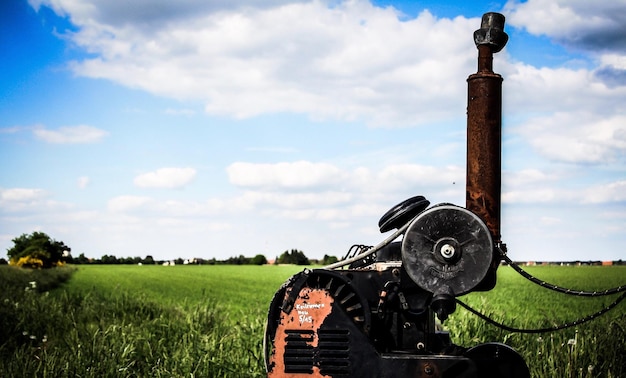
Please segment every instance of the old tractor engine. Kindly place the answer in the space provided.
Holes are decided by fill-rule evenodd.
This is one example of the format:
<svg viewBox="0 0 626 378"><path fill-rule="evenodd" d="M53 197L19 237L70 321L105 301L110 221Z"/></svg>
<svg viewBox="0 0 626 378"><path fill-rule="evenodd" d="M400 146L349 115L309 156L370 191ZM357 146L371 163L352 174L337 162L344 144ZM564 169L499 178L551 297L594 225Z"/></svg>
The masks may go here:
<svg viewBox="0 0 626 378"><path fill-rule="evenodd" d="M270 307L266 333L268 377L305 377L309 376L350 377L529 377L528 368L519 354L506 345L497 343L482 344L468 349L452 344L448 333L438 330L435 317L443 321L456 310L455 297L472 291L483 285L492 268L493 240L488 228L480 218L464 208L449 204L440 204L427 209L428 201L418 196L401 203L381 219L381 229L408 218L411 222L401 226L404 236L402 242L390 242L355 255L346 270L321 269L305 270L289 279L275 295Z"/></svg>
<svg viewBox="0 0 626 378"><path fill-rule="evenodd" d="M380 219L379 226L382 233L396 230L385 240L375 247L354 246L342 261L321 269L307 269L289 279L276 293L270 305L265 336L265 357L268 377L529 377L528 367L520 355L506 344L488 343L467 348L453 344L448 333L441 330L436 318L442 323L456 310L456 297L478 290L483 291L494 289L503 246L500 238L501 76L492 72L492 56L504 47L508 38L504 30L504 15L488 13L483 16L481 28L474 33L474 40L478 49L478 72L468 78L467 194L465 207L444 203L429 207L431 203L422 196L415 196L393 207Z"/></svg>

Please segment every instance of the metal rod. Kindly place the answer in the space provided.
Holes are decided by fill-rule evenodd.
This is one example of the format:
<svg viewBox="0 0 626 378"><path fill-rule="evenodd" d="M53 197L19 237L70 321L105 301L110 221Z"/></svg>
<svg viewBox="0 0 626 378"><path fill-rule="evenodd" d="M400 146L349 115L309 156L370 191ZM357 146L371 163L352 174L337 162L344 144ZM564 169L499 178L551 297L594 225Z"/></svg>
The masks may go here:
<svg viewBox="0 0 626 378"><path fill-rule="evenodd" d="M466 204L466 208L476 214L485 222L492 234L495 243L499 243L501 239L500 221L501 205L501 119L502 97L502 77L492 71L493 54L501 50L509 39L504 30L504 16L497 13L486 13L482 19L481 28L474 33L474 38L478 51L478 72L468 76L467 137Z"/></svg>

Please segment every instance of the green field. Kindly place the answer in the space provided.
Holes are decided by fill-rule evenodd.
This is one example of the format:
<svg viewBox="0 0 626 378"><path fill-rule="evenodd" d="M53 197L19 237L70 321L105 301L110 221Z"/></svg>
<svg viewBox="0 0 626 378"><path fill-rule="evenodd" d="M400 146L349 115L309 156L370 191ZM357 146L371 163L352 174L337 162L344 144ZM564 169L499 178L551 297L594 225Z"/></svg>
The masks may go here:
<svg viewBox="0 0 626 378"><path fill-rule="evenodd" d="M217 303L234 311L249 311L260 308L265 313L274 293L283 282L296 272L302 271L304 267L266 265L262 266L248 265L212 265L146 266L124 265L113 266L109 265L82 265L74 275L67 290L73 292L87 292L93 289L110 292L125 291L140 293L145 296L164 305L196 305L210 302Z"/></svg>
<svg viewBox="0 0 626 378"><path fill-rule="evenodd" d="M303 269L295 266L166 266L82 265L77 267L70 281L59 288L48 291L42 270L16 276L13 267L0 267L2 309L0 313L0 376L98 377L105 376L115 377L172 376L181 377L264 376L261 342L267 309L273 294L288 277ZM491 341L507 342L524 356L534 377L626 377L626 304L622 304L596 321L550 334L532 335L511 334L488 324L459 307L444 325L450 332L454 343L465 346ZM599 310L617 297L579 298L551 292L531 284L508 267L501 267L498 272L498 284L493 291L463 296L462 300L503 323L522 328L534 328L563 324ZM622 285L626 279L626 267L546 267L527 268L531 273L549 282L577 289L596 290ZM32 281L39 282L36 289L30 287Z"/></svg>

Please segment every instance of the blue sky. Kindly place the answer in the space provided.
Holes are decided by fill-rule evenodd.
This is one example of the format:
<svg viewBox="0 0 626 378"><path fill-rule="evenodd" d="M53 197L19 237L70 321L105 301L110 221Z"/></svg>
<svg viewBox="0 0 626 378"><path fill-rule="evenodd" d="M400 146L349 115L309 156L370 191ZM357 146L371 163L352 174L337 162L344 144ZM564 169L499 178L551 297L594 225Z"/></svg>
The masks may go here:
<svg viewBox="0 0 626 378"><path fill-rule="evenodd" d="M466 77L475 72L477 52L471 37L485 11L503 12L510 43L494 58L494 70L503 76L503 182L502 237L513 260L625 259L626 238L626 26L624 1L574 1L478 2L324 1L214 1L8 0L0 4L0 158L0 250L11 248L13 237L39 230L70 246L74 255L154 256L159 259L196 257L217 258L264 253L269 259L295 247L309 256L344 255L352 244L376 244L384 239L376 225L386 209L409 197L422 194L432 202L464 205Z"/></svg>

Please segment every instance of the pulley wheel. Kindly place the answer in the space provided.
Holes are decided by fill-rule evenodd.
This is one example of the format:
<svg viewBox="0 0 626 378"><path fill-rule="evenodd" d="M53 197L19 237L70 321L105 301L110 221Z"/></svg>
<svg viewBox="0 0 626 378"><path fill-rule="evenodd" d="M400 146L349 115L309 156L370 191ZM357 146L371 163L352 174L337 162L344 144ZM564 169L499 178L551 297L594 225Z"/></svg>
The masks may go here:
<svg viewBox="0 0 626 378"><path fill-rule="evenodd" d="M440 204L421 213L409 226L404 236L402 244L402 257L403 265L409 276L418 286L432 293L449 293L456 296L464 294L470 291L481 282L488 272L493 256L493 242L489 229L479 217L467 209L449 204Z"/></svg>

